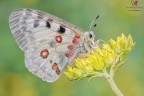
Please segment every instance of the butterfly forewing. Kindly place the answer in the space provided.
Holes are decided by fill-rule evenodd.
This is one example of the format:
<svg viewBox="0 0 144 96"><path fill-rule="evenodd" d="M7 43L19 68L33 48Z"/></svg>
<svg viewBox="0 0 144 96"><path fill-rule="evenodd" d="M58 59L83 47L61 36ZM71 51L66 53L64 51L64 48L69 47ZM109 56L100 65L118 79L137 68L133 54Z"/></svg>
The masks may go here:
<svg viewBox="0 0 144 96"><path fill-rule="evenodd" d="M72 61L78 54L79 50L80 52L80 48L78 45L82 44L83 31L75 26L61 19L50 14L35 10L31 9L20 9L13 11L9 18L9 23L11 31L13 35L20 47L25 53L25 64L29 71L46 81L48 82L52 82L58 79L66 65Z"/></svg>

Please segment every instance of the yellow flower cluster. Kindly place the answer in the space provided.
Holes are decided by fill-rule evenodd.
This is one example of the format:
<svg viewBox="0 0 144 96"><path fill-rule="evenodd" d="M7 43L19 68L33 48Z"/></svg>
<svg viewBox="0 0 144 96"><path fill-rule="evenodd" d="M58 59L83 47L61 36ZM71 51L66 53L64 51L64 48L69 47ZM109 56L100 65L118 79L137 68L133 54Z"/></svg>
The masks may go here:
<svg viewBox="0 0 144 96"><path fill-rule="evenodd" d="M112 39L110 39L108 43L103 43L101 47L98 47L94 49L91 53L89 53L82 57L80 57L74 60L74 64L72 68L72 66L68 66L68 69L63 73L71 80L80 79L84 77L95 77L100 76L100 78L103 74L102 73L104 69L114 67L112 68L116 68L112 70L115 71L122 63L125 59L127 55L132 49L134 46L135 45L131 36L129 34L127 38L123 33L119 38L118 36L116 41L115 41Z"/></svg>

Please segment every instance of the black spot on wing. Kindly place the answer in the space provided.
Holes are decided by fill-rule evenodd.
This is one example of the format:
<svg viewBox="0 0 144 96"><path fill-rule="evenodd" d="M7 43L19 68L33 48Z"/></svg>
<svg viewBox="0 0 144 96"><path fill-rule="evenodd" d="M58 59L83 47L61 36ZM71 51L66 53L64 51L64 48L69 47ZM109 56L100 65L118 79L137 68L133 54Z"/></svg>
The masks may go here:
<svg viewBox="0 0 144 96"><path fill-rule="evenodd" d="M32 10L30 9L26 9L24 10L32 12Z"/></svg>
<svg viewBox="0 0 144 96"><path fill-rule="evenodd" d="M34 23L34 28L38 27L40 24L40 20L35 20Z"/></svg>
<svg viewBox="0 0 144 96"><path fill-rule="evenodd" d="M46 27L51 28L51 25L49 21L46 21Z"/></svg>
<svg viewBox="0 0 144 96"><path fill-rule="evenodd" d="M54 61L50 60L50 64L51 63Z"/></svg>
<svg viewBox="0 0 144 96"><path fill-rule="evenodd" d="M58 30L58 32L62 34L65 33L65 28L61 26L60 26Z"/></svg>
<svg viewBox="0 0 144 96"><path fill-rule="evenodd" d="M56 46L56 42L51 42L49 43L50 47L55 47Z"/></svg>

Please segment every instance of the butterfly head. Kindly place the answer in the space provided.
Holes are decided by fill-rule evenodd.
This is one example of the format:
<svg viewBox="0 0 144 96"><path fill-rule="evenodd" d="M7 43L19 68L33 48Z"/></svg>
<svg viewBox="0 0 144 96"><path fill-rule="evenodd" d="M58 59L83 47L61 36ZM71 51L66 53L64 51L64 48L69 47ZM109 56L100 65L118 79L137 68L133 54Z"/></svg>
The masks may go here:
<svg viewBox="0 0 144 96"><path fill-rule="evenodd" d="M94 46L95 42L94 44L95 35L93 31L89 31L91 32L85 32L84 35L84 45L85 49L89 52L90 50L94 48Z"/></svg>

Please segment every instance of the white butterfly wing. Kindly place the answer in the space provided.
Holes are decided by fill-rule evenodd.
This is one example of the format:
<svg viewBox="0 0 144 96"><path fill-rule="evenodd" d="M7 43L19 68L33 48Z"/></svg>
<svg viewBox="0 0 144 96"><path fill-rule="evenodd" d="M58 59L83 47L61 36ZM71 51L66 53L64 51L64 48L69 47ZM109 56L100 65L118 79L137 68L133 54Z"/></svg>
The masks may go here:
<svg viewBox="0 0 144 96"><path fill-rule="evenodd" d="M83 41L83 31L75 26L65 21L50 14L35 10L31 9L20 9L13 11L9 18L9 23L11 31L13 35L20 47L25 53L25 64L29 71L41 78L45 81L50 82L52 82L58 79L66 65L74 59L79 53L81 49L80 45L82 45Z"/></svg>

